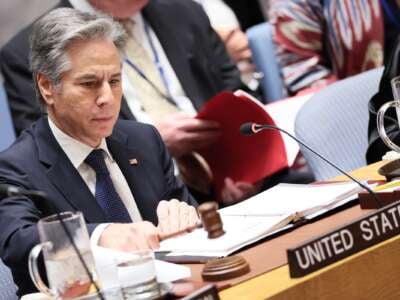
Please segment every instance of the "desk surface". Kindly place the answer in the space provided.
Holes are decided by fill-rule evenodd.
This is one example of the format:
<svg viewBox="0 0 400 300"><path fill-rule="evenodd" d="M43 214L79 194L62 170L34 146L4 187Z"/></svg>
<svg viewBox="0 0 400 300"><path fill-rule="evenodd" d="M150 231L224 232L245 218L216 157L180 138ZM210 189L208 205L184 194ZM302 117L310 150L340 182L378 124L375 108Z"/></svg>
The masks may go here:
<svg viewBox="0 0 400 300"><path fill-rule="evenodd" d="M284 289L296 284L303 279L290 279L287 263L286 249L294 246L315 236L326 232L354 219L370 212L369 210L360 210L359 204L332 215L308 224L303 225L275 238L269 239L252 247L239 252L238 254L246 258L250 265L251 271L250 273L237 278L217 283L223 291L219 293L222 299L242 299L246 294L246 298L257 299L264 299L273 295ZM384 179L377 174L377 169L385 162L379 162L352 172L353 175L361 179ZM192 278L195 281L202 281L201 276L202 264L191 264ZM340 176L333 179L335 181L340 181L347 180L347 177Z"/></svg>

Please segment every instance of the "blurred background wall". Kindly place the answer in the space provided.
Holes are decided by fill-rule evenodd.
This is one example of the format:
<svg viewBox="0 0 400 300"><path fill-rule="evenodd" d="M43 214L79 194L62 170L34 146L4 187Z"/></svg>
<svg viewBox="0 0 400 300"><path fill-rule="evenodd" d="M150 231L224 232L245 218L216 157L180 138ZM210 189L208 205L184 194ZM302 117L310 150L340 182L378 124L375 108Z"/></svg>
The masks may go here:
<svg viewBox="0 0 400 300"><path fill-rule="evenodd" d="M30 23L35 19L54 5L59 1L56 0L0 0L0 47L2 47L11 37Z"/></svg>

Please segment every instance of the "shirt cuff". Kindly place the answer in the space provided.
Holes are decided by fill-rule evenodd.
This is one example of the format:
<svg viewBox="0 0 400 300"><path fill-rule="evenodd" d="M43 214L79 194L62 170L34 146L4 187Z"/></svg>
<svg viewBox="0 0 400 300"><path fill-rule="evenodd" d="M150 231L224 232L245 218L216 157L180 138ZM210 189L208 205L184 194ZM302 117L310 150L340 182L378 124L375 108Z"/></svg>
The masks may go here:
<svg viewBox="0 0 400 300"><path fill-rule="evenodd" d="M90 240L92 250L95 246L98 246L99 238L100 240L101 235L107 226L108 226L113 223L101 223L103 224L98 225L94 230L91 235Z"/></svg>

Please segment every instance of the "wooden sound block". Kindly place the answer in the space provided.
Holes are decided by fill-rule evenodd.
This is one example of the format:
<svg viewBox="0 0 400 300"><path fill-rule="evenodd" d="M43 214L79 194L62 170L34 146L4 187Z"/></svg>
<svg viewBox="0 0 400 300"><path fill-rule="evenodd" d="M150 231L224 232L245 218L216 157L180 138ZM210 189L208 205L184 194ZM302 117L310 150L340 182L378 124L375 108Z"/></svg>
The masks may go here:
<svg viewBox="0 0 400 300"><path fill-rule="evenodd" d="M381 167L378 169L378 173L383 176L385 177L388 182L395 178L400 177L400 159L396 159L385 164Z"/></svg>
<svg viewBox="0 0 400 300"><path fill-rule="evenodd" d="M202 278L206 281L217 281L229 279L233 278L238 277L247 273L250 271L249 265L245 259L240 256L232 256L228 257L216 259L211 260L205 264L202 273Z"/></svg>

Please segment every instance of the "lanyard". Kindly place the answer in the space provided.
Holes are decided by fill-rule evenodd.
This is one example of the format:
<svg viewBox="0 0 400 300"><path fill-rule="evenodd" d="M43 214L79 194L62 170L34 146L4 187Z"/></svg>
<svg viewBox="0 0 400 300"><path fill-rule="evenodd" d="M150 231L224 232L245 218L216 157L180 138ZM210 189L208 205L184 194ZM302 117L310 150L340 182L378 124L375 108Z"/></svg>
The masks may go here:
<svg viewBox="0 0 400 300"><path fill-rule="evenodd" d="M168 82L166 77L164 69L160 62L159 56L157 52L151 37L149 27L146 21L144 21L144 27L147 38L154 58L154 62L156 66L165 87L167 93L163 93L146 75L140 68L125 55L124 61L132 68L136 71L138 75L144 79L147 83L153 87L160 96L166 99L175 105L175 102L172 97L170 93Z"/></svg>
<svg viewBox="0 0 400 300"><path fill-rule="evenodd" d="M150 33L149 27L146 21L144 19L144 27L146 35L152 51L154 59L154 62L156 65L162 80L164 84L168 95L170 96L170 92L167 78L163 67L160 61L159 57L158 52L157 52L152 39Z"/></svg>

